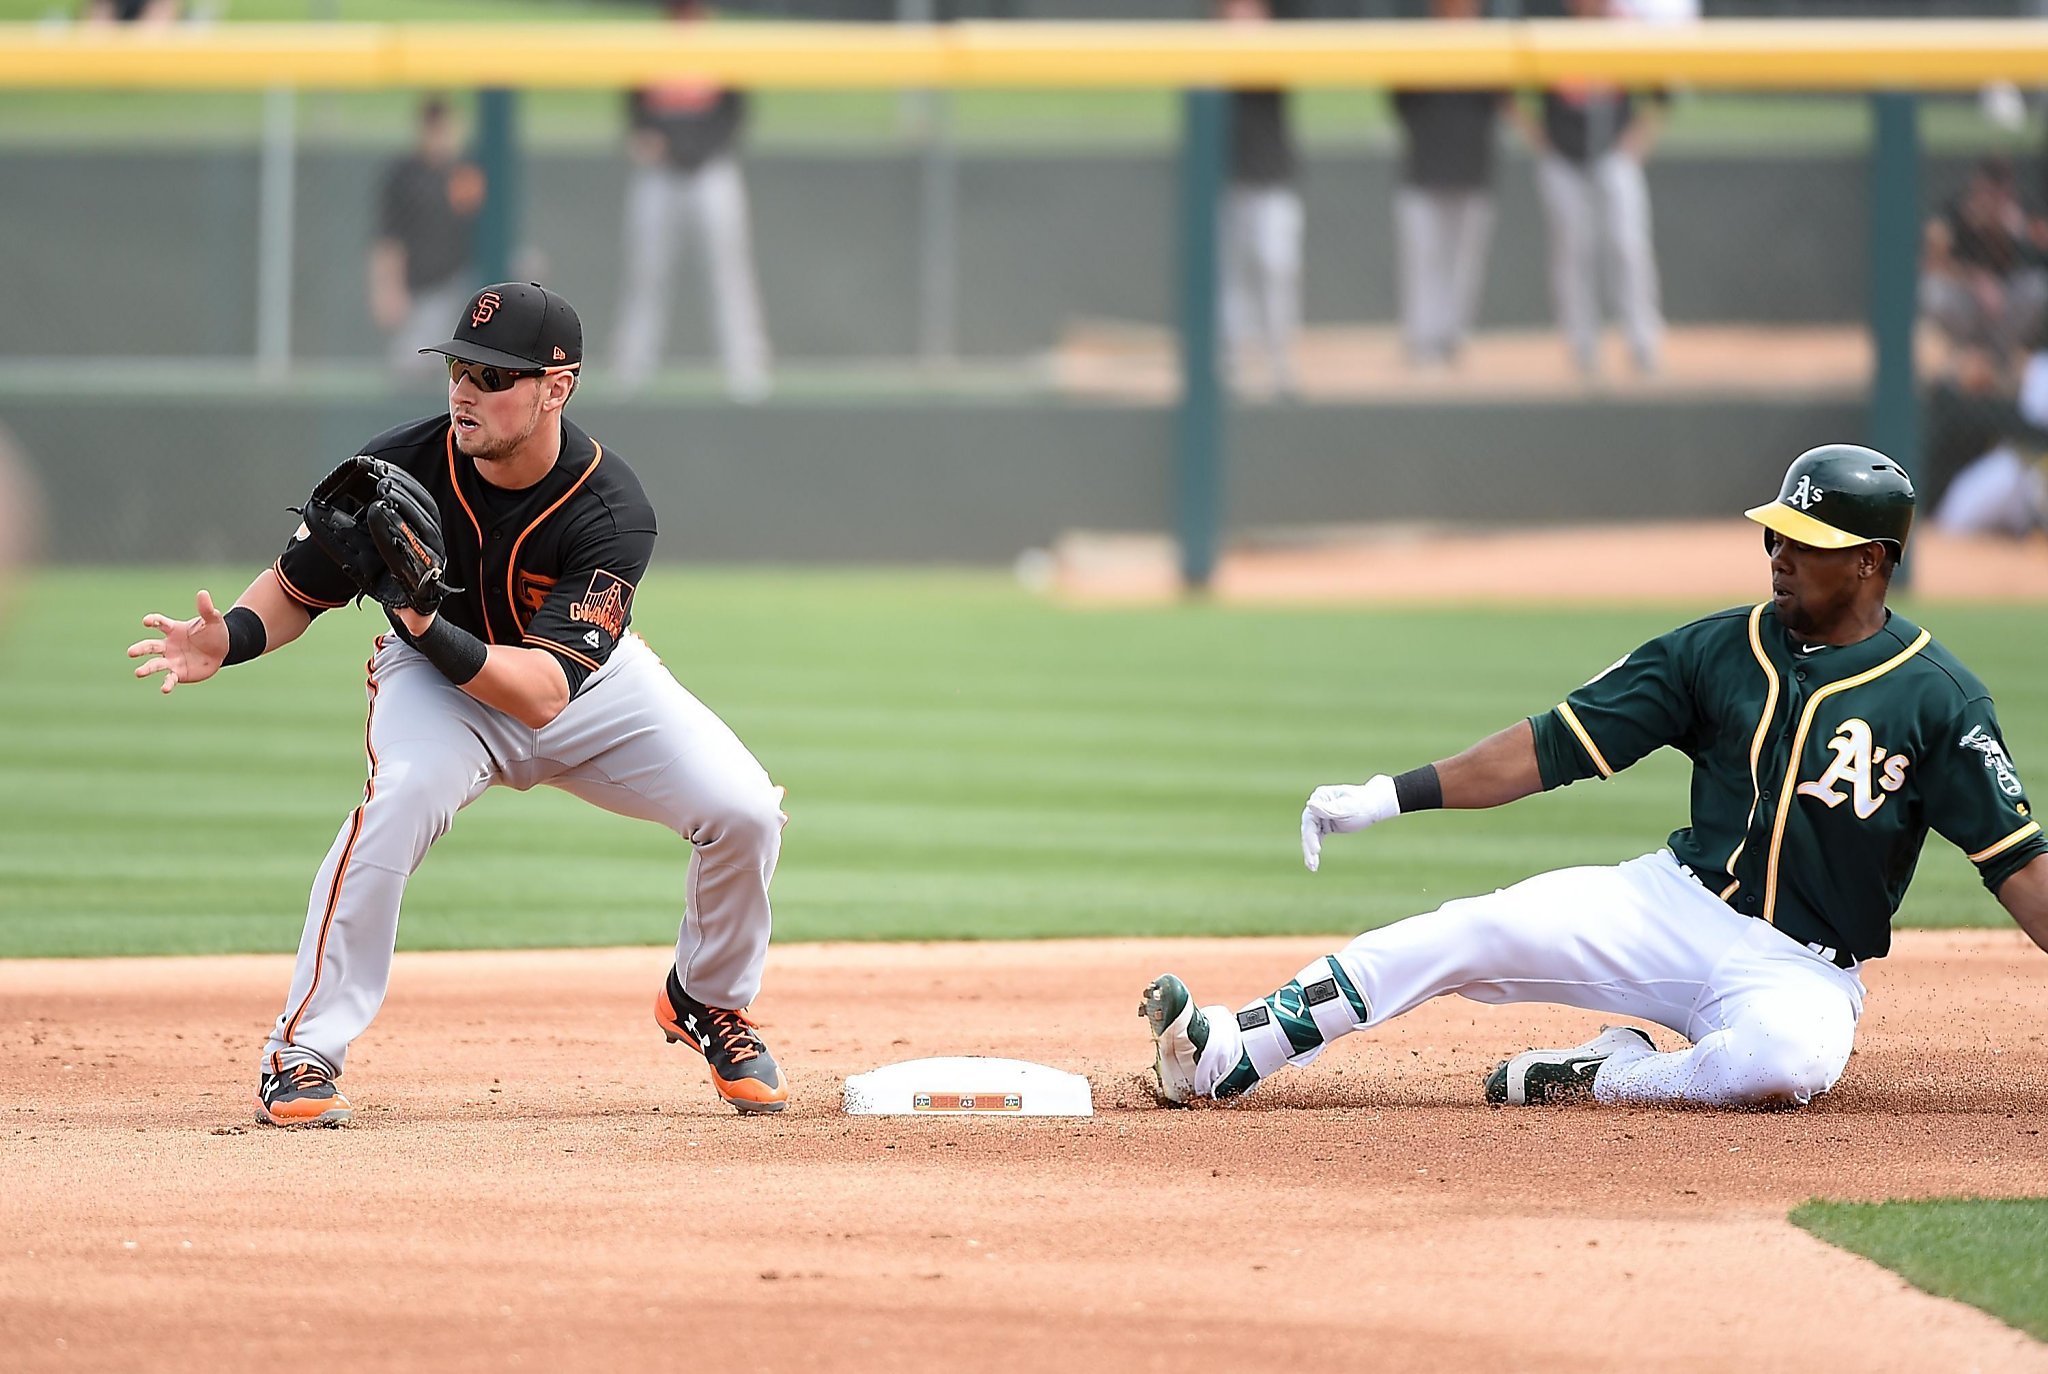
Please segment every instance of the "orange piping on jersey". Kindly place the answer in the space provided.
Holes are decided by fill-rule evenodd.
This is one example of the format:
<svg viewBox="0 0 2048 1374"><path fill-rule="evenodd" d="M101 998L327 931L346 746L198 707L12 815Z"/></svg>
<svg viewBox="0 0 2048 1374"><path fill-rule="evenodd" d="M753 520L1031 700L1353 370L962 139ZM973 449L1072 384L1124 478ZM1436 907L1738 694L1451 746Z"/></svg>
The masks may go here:
<svg viewBox="0 0 2048 1374"><path fill-rule="evenodd" d="M452 421L446 437L446 448L450 483L459 503L470 521L477 540L478 569L481 574L484 560L484 541L480 524L462 492L456 464L457 450L453 440L453 426ZM486 597L479 595L479 605L484 621L484 637L487 643L492 637Z"/></svg>
<svg viewBox="0 0 2048 1374"><path fill-rule="evenodd" d="M1723 870L1733 876L1740 855L1746 843L1746 836L1760 801L1759 763L1761 751L1780 690L1780 677L1763 649L1760 636L1760 617L1767 603L1759 603L1751 612L1748 623L1748 638L1753 655L1769 680L1769 689L1752 742L1750 761L1753 794L1751 811L1743 829L1743 835L1725 863ZM1720 892L1719 897L1725 902L1740 888L1740 880L1736 879Z"/></svg>
<svg viewBox="0 0 2048 1374"><path fill-rule="evenodd" d="M1967 855L1968 859L1974 863L1980 863L1996 856L2022 840L2041 831L2041 825L2037 822L2030 822L2011 834L1983 850Z"/></svg>
<svg viewBox="0 0 2048 1374"><path fill-rule="evenodd" d="M1598 769L1603 779L1612 779L1613 771L1569 705L1561 702L1556 709L1561 717L1576 736Z"/></svg>
<svg viewBox="0 0 2048 1374"><path fill-rule="evenodd" d="M335 609L347 603L343 601L327 602L310 596L295 587L281 569L281 558L272 564L272 570L276 576L281 589L294 600L311 609Z"/></svg>
<svg viewBox="0 0 2048 1374"><path fill-rule="evenodd" d="M587 667L594 672L601 668L602 664L573 649L539 636L527 635L523 641L528 644L540 645L564 655Z"/></svg>
<svg viewBox="0 0 2048 1374"><path fill-rule="evenodd" d="M1878 678L1916 655L1931 639L1931 631L1922 629L1918 637L1905 649L1880 665L1855 676L1822 688L1809 699L1794 736L1788 768L1782 786L1772 836L1763 919L1775 925L1775 905L1782 840L1787 818L1792 808L1805 740L1818 706L1828 697Z"/></svg>
<svg viewBox="0 0 2048 1374"><path fill-rule="evenodd" d="M349 835L332 879L317 945L314 976L305 996L286 1024L282 1038L287 1045L295 1044L295 1031L320 984L324 963L324 952L353 850L363 828L365 807L374 796L374 784L377 762L370 738L378 687L374 674L374 653L383 647L386 637L379 636L366 670L369 701L365 725L365 746L371 768L366 782L364 800L351 815Z"/></svg>
<svg viewBox="0 0 2048 1374"><path fill-rule="evenodd" d="M518 615L518 603L515 585L520 547L527 536L573 495L588 480L603 459L602 445L593 440L594 455L589 465L565 493L536 517L521 533L514 542L508 564L506 584L506 592L515 627L521 624Z"/></svg>

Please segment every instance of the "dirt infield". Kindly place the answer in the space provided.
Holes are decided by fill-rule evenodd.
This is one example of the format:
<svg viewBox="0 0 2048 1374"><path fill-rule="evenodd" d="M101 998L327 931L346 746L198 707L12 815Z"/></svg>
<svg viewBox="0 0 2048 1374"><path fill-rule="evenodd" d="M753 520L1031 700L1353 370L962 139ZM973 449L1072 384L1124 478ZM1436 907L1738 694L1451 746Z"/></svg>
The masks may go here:
<svg viewBox="0 0 2048 1374"><path fill-rule="evenodd" d="M752 1369L1201 1369L1341 1363L1365 1369L1809 1369L1820 1353L1846 1369L2048 1370L2048 1350L1972 1309L1930 1298L1782 1221L1803 1198L2048 1193L2048 999L2039 995L2041 956L2015 932L1903 935L1896 956L1872 968L1870 1009L1844 1085L1810 1110L1775 1114L1485 1108L1478 1079L1502 1052L1587 1034L1591 1018L1555 1009L1434 1002L1235 1108L1162 1110L1142 1088L1148 1044L1133 1009L1146 977L1173 966L1207 998L1238 1002L1285 978L1329 941L1139 941L775 948L760 1014L791 1076L796 1102L781 1118L739 1119L714 1100L694 1055L663 1044L649 1017L661 950L401 955L387 1007L348 1065L358 1121L345 1131L283 1132L249 1125L253 1051L290 975L286 958L0 962L0 1362L10 1370L331 1367L412 1370L734 1366ZM884 1062L954 1052L1030 1057L1088 1074L1099 1112L1090 1120L848 1119L838 1111L841 1079Z"/></svg>

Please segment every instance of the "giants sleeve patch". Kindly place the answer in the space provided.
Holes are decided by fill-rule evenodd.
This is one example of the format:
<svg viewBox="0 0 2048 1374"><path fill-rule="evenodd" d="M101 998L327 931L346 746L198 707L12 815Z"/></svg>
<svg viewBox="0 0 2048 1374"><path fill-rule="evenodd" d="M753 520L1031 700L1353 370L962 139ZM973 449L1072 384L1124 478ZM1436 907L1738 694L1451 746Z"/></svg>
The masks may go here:
<svg viewBox="0 0 2048 1374"><path fill-rule="evenodd" d="M571 621L593 624L614 640L622 635L634 587L612 574L599 569L594 575L589 587L580 599L569 607Z"/></svg>

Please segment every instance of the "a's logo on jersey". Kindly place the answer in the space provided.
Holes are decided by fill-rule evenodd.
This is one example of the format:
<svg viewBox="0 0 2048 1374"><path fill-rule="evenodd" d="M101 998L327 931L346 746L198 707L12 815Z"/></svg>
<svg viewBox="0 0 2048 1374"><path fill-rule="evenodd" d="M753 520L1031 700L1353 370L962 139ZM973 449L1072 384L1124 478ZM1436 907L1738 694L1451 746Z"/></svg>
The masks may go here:
<svg viewBox="0 0 2048 1374"><path fill-rule="evenodd" d="M1974 725L1959 741L1960 746L1980 752L1986 768L1992 772L2001 791L2012 797L2022 796L2023 789L2011 759L2001 742L1990 734L1980 725Z"/></svg>
<svg viewBox="0 0 2048 1374"><path fill-rule="evenodd" d="M593 624L615 639L622 634L633 589L630 585L610 573L600 570L593 575L591 584L579 601L571 605L569 612L571 620Z"/></svg>
<svg viewBox="0 0 2048 1374"><path fill-rule="evenodd" d="M1802 476L1798 484L1787 500L1791 503L1798 505L1802 510L1809 510L1815 505L1821 503L1825 492L1814 484L1810 476Z"/></svg>
<svg viewBox="0 0 2048 1374"><path fill-rule="evenodd" d="M480 327L489 322L503 302L499 292L487 291L477 296L471 316L472 327Z"/></svg>
<svg viewBox="0 0 2048 1374"><path fill-rule="evenodd" d="M1902 788L1911 760L1903 754L1891 753L1873 743L1871 728L1864 720L1854 718L1843 721L1828 746L1836 754L1833 762L1818 780L1798 784L1797 793L1818 799L1831 809L1853 799L1857 818L1868 820L1884 803L1888 795ZM1846 782L1851 789L1848 795L1835 791L1837 785Z"/></svg>

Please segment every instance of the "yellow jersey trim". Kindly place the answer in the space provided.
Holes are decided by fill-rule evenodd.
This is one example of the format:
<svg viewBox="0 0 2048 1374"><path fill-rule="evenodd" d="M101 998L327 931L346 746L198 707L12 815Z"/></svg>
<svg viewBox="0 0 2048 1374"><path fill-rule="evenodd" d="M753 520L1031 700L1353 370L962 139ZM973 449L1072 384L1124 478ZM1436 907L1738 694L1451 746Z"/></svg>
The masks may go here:
<svg viewBox="0 0 2048 1374"><path fill-rule="evenodd" d="M1762 646L1760 631L1761 616L1768 603L1760 603L1753 608L1748 621L1748 638L1753 655L1769 681L1767 696L1753 737L1750 753L1750 769L1752 780L1752 807L1744 827L1744 838L1738 842L1723 867L1732 876L1739 858L1746 844L1747 833L1760 801L1759 763L1762 749L1780 692L1780 678ZM1741 883L1737 878L1718 894L1724 902L1738 890Z"/></svg>
<svg viewBox="0 0 2048 1374"><path fill-rule="evenodd" d="M1561 717L1576 736L1598 769L1603 779L1611 779L1614 772L1590 736L1568 704L1561 702L1556 709Z"/></svg>
<svg viewBox="0 0 2048 1374"><path fill-rule="evenodd" d="M1981 863L2002 853L2022 840L2040 832L2042 828L2039 822L2030 822L2011 834L1983 850L1967 855L1968 859L1974 863Z"/></svg>
<svg viewBox="0 0 2048 1374"><path fill-rule="evenodd" d="M1923 628L1917 638L1897 655L1865 672L1821 688L1808 701L1793 740L1788 768L1781 788L1769 855L1763 919L1774 925L1782 840L1787 819L1797 794L1795 790L1802 758L1804 742L1819 705L1833 695L1864 684L1884 675L1916 655L1931 641L1931 632Z"/></svg>

